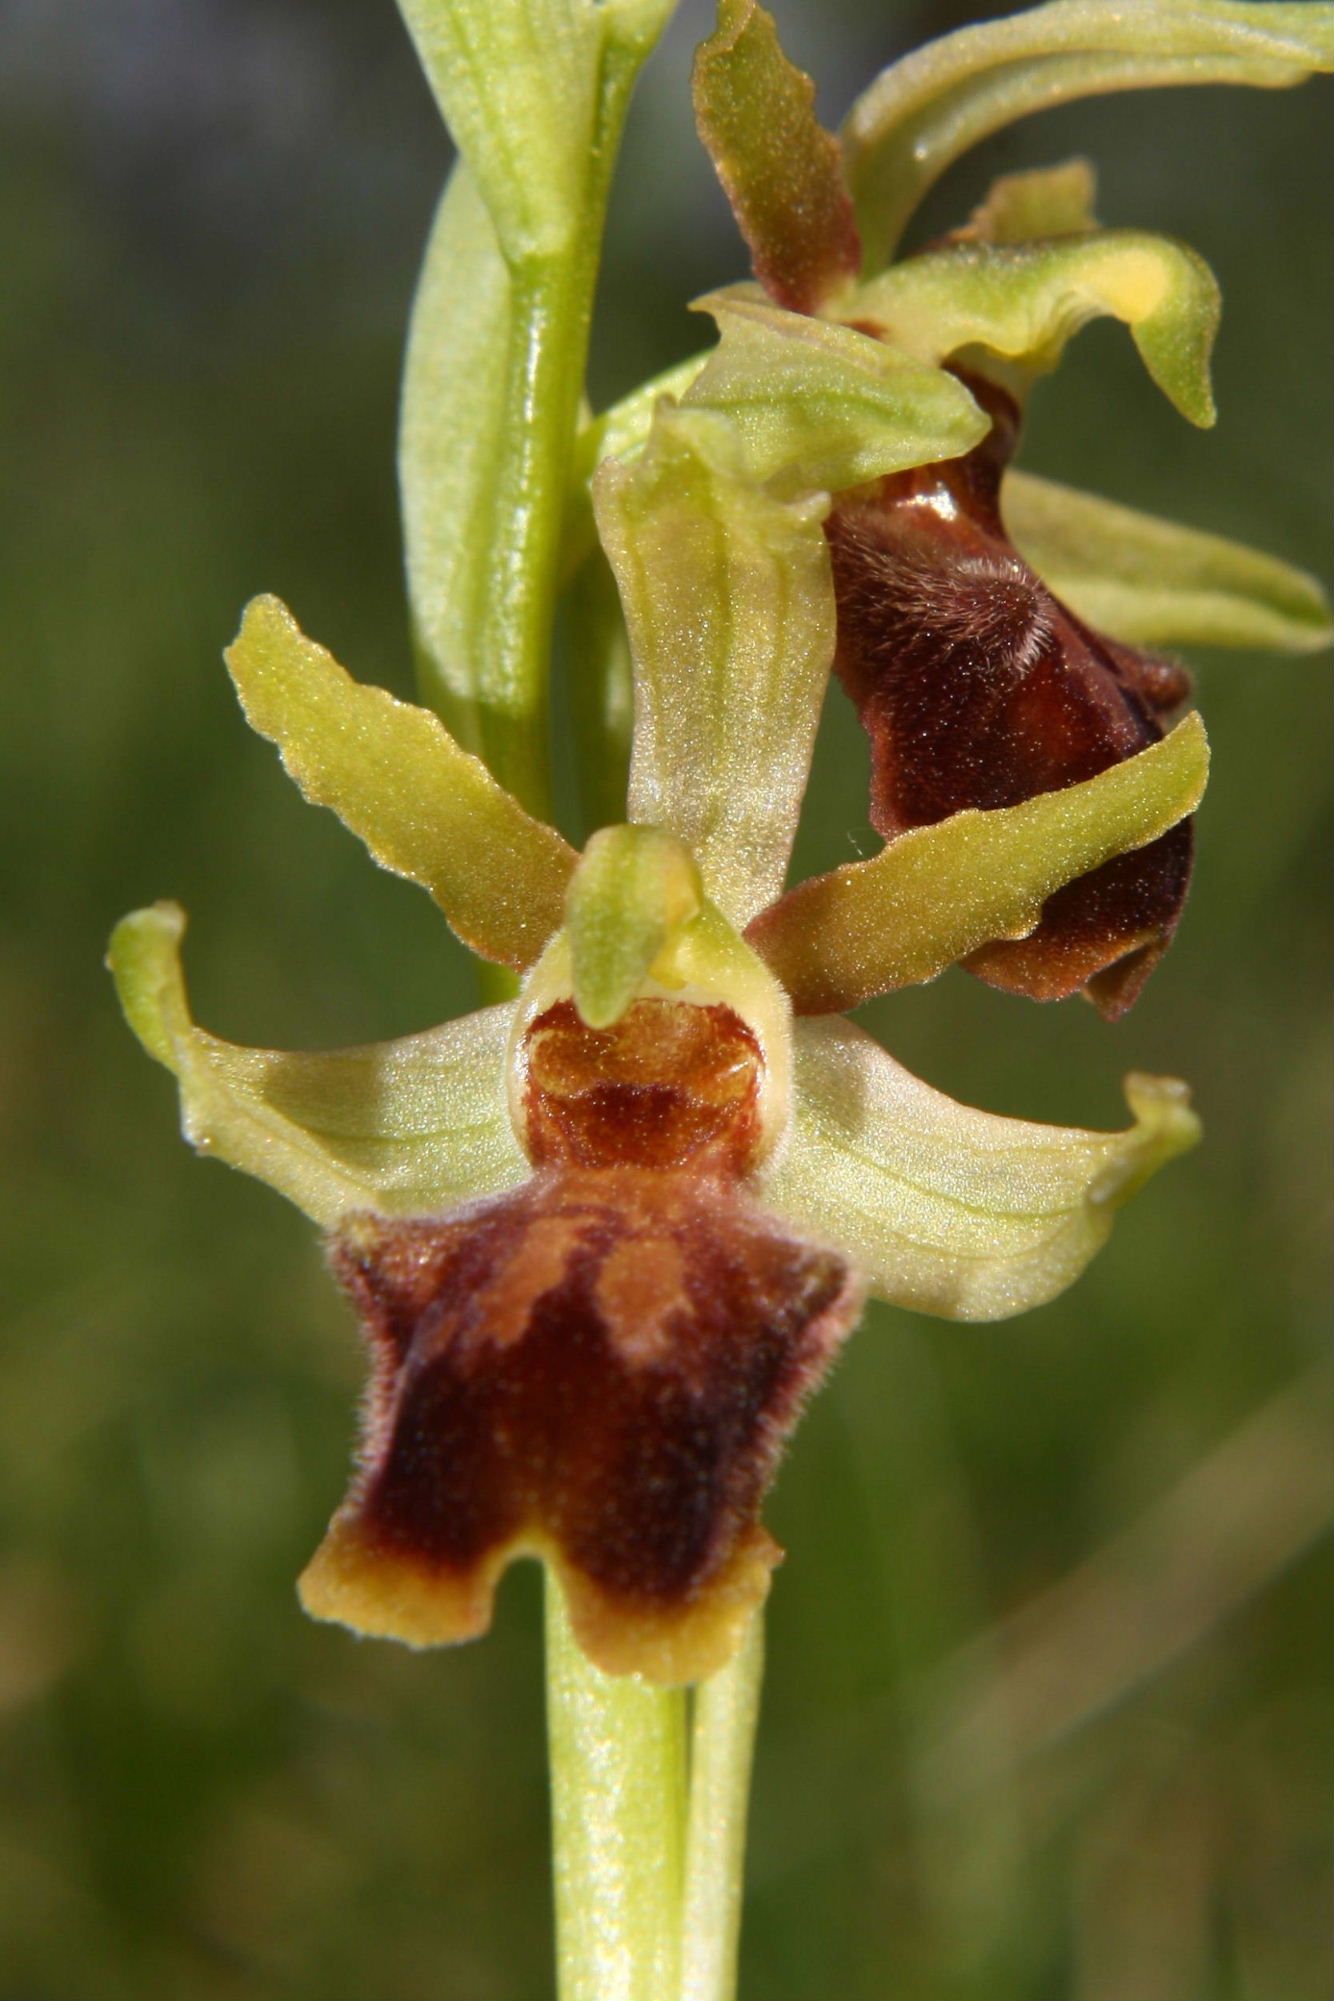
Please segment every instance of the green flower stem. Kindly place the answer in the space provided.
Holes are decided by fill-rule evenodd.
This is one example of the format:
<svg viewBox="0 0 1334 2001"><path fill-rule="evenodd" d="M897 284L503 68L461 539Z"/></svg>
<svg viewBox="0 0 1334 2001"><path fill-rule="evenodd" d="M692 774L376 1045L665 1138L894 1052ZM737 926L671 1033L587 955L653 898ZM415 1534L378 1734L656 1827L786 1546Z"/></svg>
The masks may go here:
<svg viewBox="0 0 1334 2001"><path fill-rule="evenodd" d="M686 1690L654 1687L635 1677L607 1677L587 1660L573 1638L559 1585L550 1571L546 1580L547 1701L552 1803L559 2001L675 2001L679 1984L681 1900L685 1820Z"/></svg>
<svg viewBox="0 0 1334 2001"><path fill-rule="evenodd" d="M681 2001L732 2001L736 1988L736 1969L743 1887L747 1805L764 1661L763 1610L758 1610L739 1655L712 1679L698 1686L694 1698L682 1935Z"/></svg>
<svg viewBox="0 0 1334 2001"><path fill-rule="evenodd" d="M591 283L582 284L577 236L568 250L511 268L512 336L506 392L506 432L510 447L500 471L494 519L501 532L491 553L493 582L477 650L476 699L480 753L495 776L533 812L550 818L548 681L550 638L554 607L556 534L567 478L566 467L586 345Z"/></svg>

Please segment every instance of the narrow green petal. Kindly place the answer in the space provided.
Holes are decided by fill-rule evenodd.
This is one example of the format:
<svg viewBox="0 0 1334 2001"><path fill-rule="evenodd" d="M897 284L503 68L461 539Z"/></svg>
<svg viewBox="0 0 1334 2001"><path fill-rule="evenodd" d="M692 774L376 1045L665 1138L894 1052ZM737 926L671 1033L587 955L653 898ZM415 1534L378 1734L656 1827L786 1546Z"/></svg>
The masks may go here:
<svg viewBox="0 0 1334 2001"><path fill-rule="evenodd" d="M1195 809L1205 788L1209 752L1201 718L1192 712L1165 739L1089 780L1006 808L964 811L896 837L875 857L801 884L749 926L747 937L787 989L798 1015L845 1011L882 992L925 981L990 940L1028 936L1050 894L1116 855L1148 844Z"/></svg>
<svg viewBox="0 0 1334 2001"><path fill-rule="evenodd" d="M332 807L382 866L427 887L461 939L482 956L523 970L532 963L559 922L575 854L554 830L532 817L492 777L480 760L461 749L432 713L352 680L326 650L304 636L286 608L273 596L253 600L226 658L251 727L278 745L285 767L311 803Z"/></svg>
<svg viewBox="0 0 1334 2001"><path fill-rule="evenodd" d="M1231 4L1231 0L1054 0L1051 4L962 29L920 49L884 71L856 102L843 129L843 144L869 271L877 270L893 255L904 226L929 188L952 162L987 135L1022 117L1078 98L1134 88L1219 83L1281 89L1334 65L1334 7L1322 4Z"/></svg>
<svg viewBox="0 0 1334 2001"><path fill-rule="evenodd" d="M583 1020L593 1028L607 1027L618 1021L640 990L674 931L698 915L704 899L699 872L688 850L672 836L655 827L624 825L604 828L592 837L577 867L568 892L566 923L570 944L574 1001Z"/></svg>
<svg viewBox="0 0 1334 2001"><path fill-rule="evenodd" d="M1255 647L1300 654L1328 647L1333 632L1329 602L1319 582L1306 572L1236 542L1148 515L1033 475L1009 472L1001 493L1006 525L1020 552L1053 591L1091 625L1126 643L1149 646L1197 645Z"/></svg>
<svg viewBox="0 0 1334 2001"><path fill-rule="evenodd" d="M1006 244L1090 231L1098 226L1095 213L1096 175L1093 165L1085 158L1076 158L1056 166L1000 176L992 184L985 199L970 217L968 231L984 242Z"/></svg>
<svg viewBox="0 0 1334 2001"><path fill-rule="evenodd" d="M763 1200L778 1216L847 1250L860 1261L874 1295L895 1304L963 1321L1007 1318L1052 1298L1075 1279L1109 1235L1115 1210L1160 1166L1198 1141L1200 1127L1183 1084L1131 1075L1125 1087L1135 1122L1129 1131L1109 1134L1032 1124L964 1107L913 1077L856 1025L836 1019L795 1025L795 1113L790 1145L763 1189Z"/></svg>
<svg viewBox="0 0 1334 2001"><path fill-rule="evenodd" d="M516 259L553 252L565 244L576 224L594 117L600 32L597 9L573 0L401 0L401 9L442 114L485 199L507 258Z"/></svg>
<svg viewBox="0 0 1334 2001"><path fill-rule="evenodd" d="M697 50L693 76L695 114L700 136L711 157L751 253L754 272L774 298L799 311L812 312L850 285L860 265L860 248L851 199L844 181L840 146L814 117L814 83L783 54L772 16L752 0L719 0L717 29Z"/></svg>
<svg viewBox="0 0 1334 2001"><path fill-rule="evenodd" d="M184 1134L195 1147L267 1182L326 1227L351 1210L369 1209L388 1214L425 1214L518 1184L530 1170L513 1134L505 1102L505 1056L515 1010L513 1003L484 1010L425 1033L363 1048L307 1053L242 1048L198 1029L191 1020L179 955L186 917L175 904L161 903L122 919L112 936L108 959L128 1022L147 1050L179 1079Z"/></svg>
<svg viewBox="0 0 1334 2001"><path fill-rule="evenodd" d="M720 344L682 398L684 407L716 410L731 420L742 442L747 474L784 497L815 489L837 491L869 482L891 472L960 455L981 440L989 424L962 383L940 368L913 360L886 343L839 323L787 311L771 302L755 287L738 287L694 302L714 317L720 329Z"/></svg>
<svg viewBox="0 0 1334 2001"><path fill-rule="evenodd" d="M858 297L858 314L881 325L886 339L922 361L936 362L975 344L1041 372L1056 365L1067 341L1089 320L1106 314L1126 322L1152 378L1190 422L1205 428L1215 420L1208 365L1219 316L1218 286L1204 261L1183 245L1137 230L1098 230L1079 236L1022 244L963 243L904 261L868 285Z"/></svg>
<svg viewBox="0 0 1334 2001"><path fill-rule="evenodd" d="M743 924L780 891L800 808L834 644L834 601L822 522L829 503L823 494L787 504L749 482L730 426L712 412L662 409L641 457L629 465L605 462L593 483L598 527L621 592L634 662L636 711L628 817L673 832L696 855L709 897L734 924Z"/></svg>

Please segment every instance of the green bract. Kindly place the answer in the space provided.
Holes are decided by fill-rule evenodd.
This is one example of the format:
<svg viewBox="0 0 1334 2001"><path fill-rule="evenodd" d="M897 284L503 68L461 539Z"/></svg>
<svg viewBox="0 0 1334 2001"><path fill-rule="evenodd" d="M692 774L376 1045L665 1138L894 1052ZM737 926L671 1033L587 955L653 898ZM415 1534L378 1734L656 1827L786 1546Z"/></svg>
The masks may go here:
<svg viewBox="0 0 1334 2001"><path fill-rule="evenodd" d="M615 571L629 629L635 676L635 728L628 801L633 820L668 827L696 854L708 893L732 920L742 925L779 892L791 847L834 647L833 603L822 526L823 496L784 503L745 479L729 427L711 413L662 409L645 453L633 465L605 464L594 487L599 532Z"/></svg>
<svg viewBox="0 0 1334 2001"><path fill-rule="evenodd" d="M414 307L402 404L400 462L409 589L423 695L527 805L546 805L547 657L555 597L561 525L608 189L632 86L671 9L671 0L407 0L404 9L430 82L463 156L445 191Z"/></svg>

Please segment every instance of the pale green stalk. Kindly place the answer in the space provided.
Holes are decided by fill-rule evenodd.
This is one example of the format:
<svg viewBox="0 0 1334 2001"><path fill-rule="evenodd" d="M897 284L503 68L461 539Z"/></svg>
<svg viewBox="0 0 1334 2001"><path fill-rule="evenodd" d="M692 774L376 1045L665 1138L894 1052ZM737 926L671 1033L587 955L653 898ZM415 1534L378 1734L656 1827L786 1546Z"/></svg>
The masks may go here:
<svg viewBox="0 0 1334 2001"><path fill-rule="evenodd" d="M548 1572L546 1588L547 1690L559 2001L733 2001L743 1888L747 1802L763 1667L763 1614L757 1612L738 1657L693 1691L687 1782L687 1690L654 1686L635 1676L608 1677L590 1663L573 1638L559 1585Z"/></svg>
<svg viewBox="0 0 1334 2001"><path fill-rule="evenodd" d="M763 1610L756 1613L737 1658L695 1690L682 1931L680 2001L733 2001L743 1892L747 1806L764 1661Z"/></svg>
<svg viewBox="0 0 1334 2001"><path fill-rule="evenodd" d="M549 1571L546 1582L547 1701L551 1782L559 2001L675 2001L679 1985L681 1900L685 1826L685 1689L653 1686L634 1676L608 1677L590 1663L573 1638L559 1584Z"/></svg>

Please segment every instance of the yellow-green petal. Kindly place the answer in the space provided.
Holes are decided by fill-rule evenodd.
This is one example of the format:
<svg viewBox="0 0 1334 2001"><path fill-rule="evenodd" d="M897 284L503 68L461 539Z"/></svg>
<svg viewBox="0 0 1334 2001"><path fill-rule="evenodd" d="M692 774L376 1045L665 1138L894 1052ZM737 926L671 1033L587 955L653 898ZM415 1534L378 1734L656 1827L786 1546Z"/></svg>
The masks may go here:
<svg viewBox="0 0 1334 2001"><path fill-rule="evenodd" d="M1235 0L1054 0L1045 5L959 30L925 46L884 71L854 105L842 131L846 167L856 202L867 270L878 270L894 252L903 228L927 190L954 160L989 134L1033 112L1084 97L1135 88L1218 83L1282 89L1334 64L1334 7L1323 4L1235 4Z"/></svg>
<svg viewBox="0 0 1334 2001"><path fill-rule="evenodd" d="M179 1079L183 1131L192 1145L270 1184L325 1227L352 1210L373 1210L392 1215L426 1214L519 1184L529 1171L508 1117L504 1063L516 1004L488 1008L419 1035L365 1047L310 1053L244 1048L199 1030L191 1018L179 955L186 916L175 904L161 903L122 919L112 936L108 959L128 1022L146 1049Z"/></svg>
<svg viewBox="0 0 1334 2001"><path fill-rule="evenodd" d="M985 435L989 423L961 382L944 370L906 356L891 345L839 323L788 311L772 303L757 287L742 286L712 294L694 303L716 319L721 341L682 399L683 407L715 410L730 420L740 438L747 475L784 497L814 490L836 491L870 482L885 474L963 454Z"/></svg>
<svg viewBox="0 0 1334 2001"><path fill-rule="evenodd" d="M784 879L834 647L834 600L822 522L829 502L824 494L786 503L751 483L732 427L713 412L662 408L640 458L629 464L606 461L593 482L598 527L621 593L634 661L635 723L629 795L629 819L665 828L692 849L708 895L739 926L777 895Z"/></svg>
<svg viewBox="0 0 1334 2001"><path fill-rule="evenodd" d="M531 816L491 775L479 759L461 749L432 712L397 700L384 689L355 682L325 649L306 637L278 598L254 599L226 658L248 719L257 732L277 744L285 767L309 801L332 808L381 865L426 887L463 941L484 957L522 970L534 962L561 920L566 885L575 862L574 852L557 832Z"/></svg>
<svg viewBox="0 0 1334 2001"><path fill-rule="evenodd" d="M1201 718L1192 712L1165 739L1088 780L1003 809L967 810L898 836L875 857L802 883L753 922L746 935L786 988L798 1014L842 1012L880 993L928 980L990 940L1024 938L1035 928L1047 897L1112 857L1155 840L1197 807L1208 776L1208 746Z"/></svg>
<svg viewBox="0 0 1334 2001"><path fill-rule="evenodd" d="M1149 646L1198 645L1252 647L1299 654L1326 648L1334 635L1329 601L1318 580L1300 569L1228 539L1167 521L1033 475L1008 472L1002 491L1002 508L1010 537L1051 590L1094 627L1130 644Z"/></svg>
<svg viewBox="0 0 1334 2001"><path fill-rule="evenodd" d="M1198 1141L1199 1127L1184 1086L1173 1080L1128 1076L1125 1090L1136 1123L1126 1132L1104 1133L1054 1127L1001 1117L962 1106L909 1074L855 1024L836 1020L796 1023L794 1035L794 1122L789 1146L762 1188L765 1205L800 1229L821 1235L858 1259L873 1295L898 1305L958 1320L997 1320L1053 1298L1076 1278L1110 1234L1115 1211L1157 1168Z"/></svg>
<svg viewBox="0 0 1334 2001"><path fill-rule="evenodd" d="M1195 252L1166 238L1131 230L1096 230L1083 235L1022 244L962 243L904 261L865 287L858 299L858 316L878 323L886 339L922 361L937 362L975 345L1037 372L1055 367L1068 340L1092 318L1109 315L1126 323L1152 378L1188 420L1204 428L1215 421L1208 366L1219 317L1218 287L1207 265Z"/></svg>

